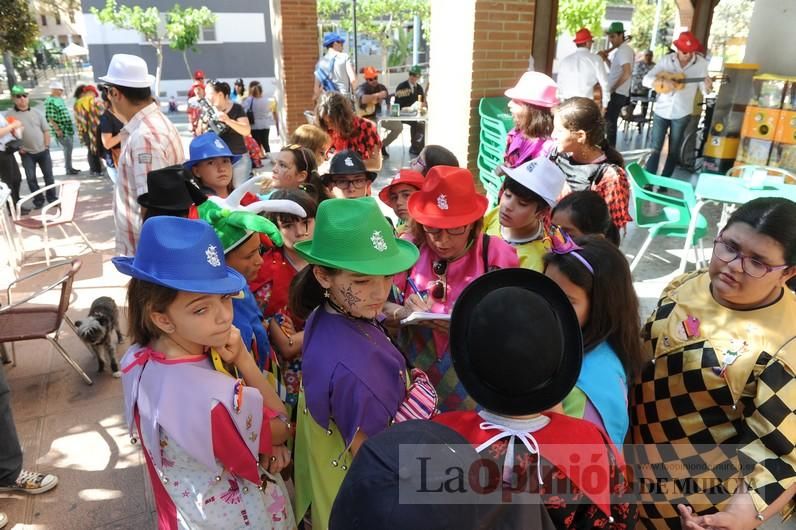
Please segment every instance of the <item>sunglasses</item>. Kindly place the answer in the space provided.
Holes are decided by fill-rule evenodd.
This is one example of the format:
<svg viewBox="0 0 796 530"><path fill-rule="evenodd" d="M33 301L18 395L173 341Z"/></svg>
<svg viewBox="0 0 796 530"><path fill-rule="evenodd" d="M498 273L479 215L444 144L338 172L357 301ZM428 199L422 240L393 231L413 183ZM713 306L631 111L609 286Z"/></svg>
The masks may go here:
<svg viewBox="0 0 796 530"><path fill-rule="evenodd" d="M17 99L26 98L29 96L26 94L17 94L19 95L15 95L16 100Z"/></svg>
<svg viewBox="0 0 796 530"><path fill-rule="evenodd" d="M446 260L435 260L432 264L432 271L437 277L437 279L429 291L432 298L444 303L446 301L447 287L447 280L446 275L448 263Z"/></svg>
<svg viewBox="0 0 796 530"><path fill-rule="evenodd" d="M366 81L375 81L378 79L375 77L373 78L366 78Z"/></svg>

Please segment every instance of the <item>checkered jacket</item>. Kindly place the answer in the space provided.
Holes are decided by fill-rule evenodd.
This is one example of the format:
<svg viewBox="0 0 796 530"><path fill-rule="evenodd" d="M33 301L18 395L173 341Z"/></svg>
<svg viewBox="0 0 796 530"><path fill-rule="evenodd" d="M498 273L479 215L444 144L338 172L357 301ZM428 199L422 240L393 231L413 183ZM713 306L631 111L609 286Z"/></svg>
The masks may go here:
<svg viewBox="0 0 796 530"><path fill-rule="evenodd" d="M74 127L73 122L65 103L63 99L59 97L51 96L46 98L44 103L45 113L45 118L50 126L52 135L56 138L60 136L53 125L53 122L60 129L60 133L70 138L74 133Z"/></svg>
<svg viewBox="0 0 796 530"><path fill-rule="evenodd" d="M625 446L627 460L635 465L641 487L640 519L647 528L679 528L676 505L683 502L702 515L722 508L742 481L746 483L757 510L762 511L796 481L796 305L796 295L785 288L781 298L772 305L752 311L733 311L720 306L711 296L709 275L704 270L678 277L667 287L642 332L646 352L651 359L630 391L632 443L645 445ZM794 507L792 500L782 515L789 515ZM727 359L735 359L722 371Z"/></svg>

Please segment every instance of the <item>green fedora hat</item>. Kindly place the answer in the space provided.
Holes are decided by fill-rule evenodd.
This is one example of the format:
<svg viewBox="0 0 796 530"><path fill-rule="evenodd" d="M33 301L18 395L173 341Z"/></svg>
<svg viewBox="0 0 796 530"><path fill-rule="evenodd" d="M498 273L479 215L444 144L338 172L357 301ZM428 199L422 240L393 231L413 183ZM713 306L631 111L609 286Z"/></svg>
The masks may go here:
<svg viewBox="0 0 796 530"><path fill-rule="evenodd" d="M382 213L375 199L371 197L354 199L329 199L322 202L318 208L313 239L295 244L295 250L310 263L336 269L346 270L366 275L392 275L409 269L418 259L420 253L414 244L396 238L392 229Z"/></svg>
<svg viewBox="0 0 796 530"><path fill-rule="evenodd" d="M610 25L606 31L607 34L617 34L624 33L625 31L624 27L622 22L617 21L613 21Z"/></svg>

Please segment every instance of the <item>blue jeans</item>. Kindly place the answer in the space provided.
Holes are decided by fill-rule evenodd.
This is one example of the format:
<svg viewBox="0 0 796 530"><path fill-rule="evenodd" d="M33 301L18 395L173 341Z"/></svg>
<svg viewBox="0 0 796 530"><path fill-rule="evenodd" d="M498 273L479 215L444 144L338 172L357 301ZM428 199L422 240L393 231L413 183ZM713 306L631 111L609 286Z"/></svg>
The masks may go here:
<svg viewBox="0 0 796 530"><path fill-rule="evenodd" d="M10 390L5 375L4 368L0 365L0 486L8 486L13 484L20 474L23 462L22 453L13 419L10 403Z"/></svg>
<svg viewBox="0 0 796 530"><path fill-rule="evenodd" d="M652 131L652 139L651 144L652 152L647 161L645 169L651 173L669 177L673 175L676 164L678 160L680 148L684 138L684 133L691 119L691 115L672 120L666 119L654 113ZM658 169L661 151L668 130L669 138L668 150L662 173L658 173Z"/></svg>
<svg viewBox="0 0 796 530"><path fill-rule="evenodd" d="M68 173L73 170L72 160L73 142L73 137L71 136L65 135L60 138L56 138L58 142L62 147L64 154L65 165L65 169Z"/></svg>
<svg viewBox="0 0 796 530"><path fill-rule="evenodd" d="M43 174L44 181L46 186L54 183L52 162L49 149L45 149L44 151L33 154L25 152L21 156L22 163L24 168L29 189L31 193L36 192L39 188L36 176L36 164L40 167ZM46 192L47 200L49 203L58 199L54 188ZM44 198L40 196L34 197L34 205L38 208L44 205Z"/></svg>

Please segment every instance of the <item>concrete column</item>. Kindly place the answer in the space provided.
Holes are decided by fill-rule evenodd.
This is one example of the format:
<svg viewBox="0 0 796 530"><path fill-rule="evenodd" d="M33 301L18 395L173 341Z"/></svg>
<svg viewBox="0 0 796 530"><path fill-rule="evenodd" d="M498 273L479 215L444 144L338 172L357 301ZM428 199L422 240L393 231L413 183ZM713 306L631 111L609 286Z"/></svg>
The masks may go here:
<svg viewBox="0 0 796 530"><path fill-rule="evenodd" d="M429 105L429 124L426 144L440 144L453 151L461 163L475 173L480 131L478 112L478 104L481 98L502 95L505 90L513 85L528 68L528 61L532 47L535 4L533 0L488 1L484 0L434 0L431 9L431 43Z"/></svg>
<svg viewBox="0 0 796 530"><path fill-rule="evenodd" d="M306 121L302 112L313 109L314 68L319 56L317 17L317 0L270 0L270 16L272 28L275 77L276 81L276 98L279 117L280 131L284 142L287 134Z"/></svg>
<svg viewBox="0 0 796 530"><path fill-rule="evenodd" d="M796 49L796 33L793 29L793 22L796 16L796 0L755 0L752 16L749 26L748 39L744 62L760 64L759 72L786 75L796 75L796 63L790 50Z"/></svg>

